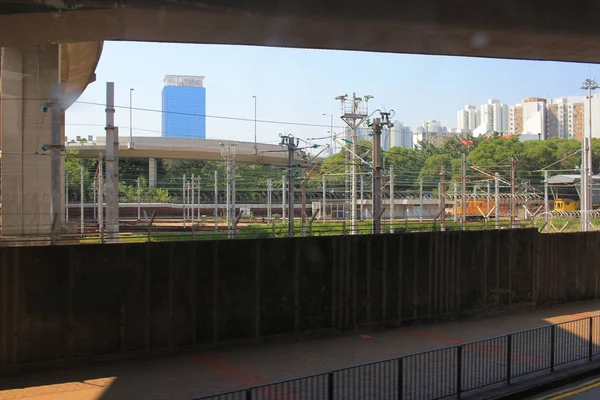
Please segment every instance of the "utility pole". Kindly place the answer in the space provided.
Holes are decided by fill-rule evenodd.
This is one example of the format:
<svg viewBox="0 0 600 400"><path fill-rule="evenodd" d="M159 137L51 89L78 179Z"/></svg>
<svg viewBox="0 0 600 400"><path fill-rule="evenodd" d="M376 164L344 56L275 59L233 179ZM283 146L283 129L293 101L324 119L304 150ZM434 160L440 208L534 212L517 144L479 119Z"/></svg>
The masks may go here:
<svg viewBox="0 0 600 400"><path fill-rule="evenodd" d="M491 201L490 196L491 194L490 183L488 180L486 183L486 212L485 223L485 227L486 231L488 229L488 225L489 217L491 209Z"/></svg>
<svg viewBox="0 0 600 400"><path fill-rule="evenodd" d="M218 172L216 169L214 172L214 229L217 233L218 229Z"/></svg>
<svg viewBox="0 0 600 400"><path fill-rule="evenodd" d="M98 179L94 178L93 183L93 219L97 221L97 194L97 180Z"/></svg>
<svg viewBox="0 0 600 400"><path fill-rule="evenodd" d="M381 136L384 125L389 128L393 127L393 123L390 122L390 112L380 112L380 118L374 118L372 124L369 125L373 128L372 153L373 175L373 186L372 190L373 206L373 233L377 234L381 233L382 199L381 175L383 166L383 159L381 149Z"/></svg>
<svg viewBox="0 0 600 400"><path fill-rule="evenodd" d="M287 147L288 151L288 233L289 237L294 237L294 210L295 206L294 197L294 184L295 160L295 152L298 146L299 140L290 135L285 136L281 135L281 145Z"/></svg>
<svg viewBox="0 0 600 400"><path fill-rule="evenodd" d="M390 227L390 233L394 233L394 222L395 202L395 198L394 185L395 181L394 166L390 164L390 183L389 181L390 189L390 196L389 205L390 213L389 211Z"/></svg>
<svg viewBox="0 0 600 400"><path fill-rule="evenodd" d="M453 192L454 196L453 209L453 222L457 222L458 220L458 192L457 183L455 180L453 183Z"/></svg>
<svg viewBox="0 0 600 400"><path fill-rule="evenodd" d="M192 174L191 179L191 186L188 187L190 187L191 197L191 224L192 228L194 226L195 208L195 188L194 186L195 176L196 175ZM188 198L190 197L189 195Z"/></svg>
<svg viewBox="0 0 600 400"><path fill-rule="evenodd" d="M231 165L231 213L232 217L231 224L231 238L235 239L237 231L237 225L238 219L236 207L236 161L232 158ZM235 149L234 154L235 156Z"/></svg>
<svg viewBox="0 0 600 400"><path fill-rule="evenodd" d="M326 176L324 173L322 176L322 192L323 197L322 204L322 221L325 222L326 222Z"/></svg>
<svg viewBox="0 0 600 400"><path fill-rule="evenodd" d="M361 174L360 179L360 198L361 202L360 207L360 214L359 219L362 221L364 217L364 175Z"/></svg>
<svg viewBox="0 0 600 400"><path fill-rule="evenodd" d="M499 221L500 213L500 207L499 186L499 175L497 172L494 174L495 186L495 194L494 198L495 206L495 229L499 229L500 225Z"/></svg>
<svg viewBox="0 0 600 400"><path fill-rule="evenodd" d="M84 231L84 167L82 163L80 170L80 232L83 237Z"/></svg>
<svg viewBox="0 0 600 400"><path fill-rule="evenodd" d="M272 211L272 180L268 178L267 185L267 192L268 190L267 197L267 223L269 224L271 223Z"/></svg>
<svg viewBox="0 0 600 400"><path fill-rule="evenodd" d="M420 179L419 184L419 220L422 224L422 217L423 199L423 181L424 180Z"/></svg>
<svg viewBox="0 0 600 400"><path fill-rule="evenodd" d="M439 196L440 204L440 231L444 232L446 230L445 219L445 166L443 163L440 170L440 192Z"/></svg>
<svg viewBox="0 0 600 400"><path fill-rule="evenodd" d="M115 110L114 101L114 82L107 82L106 87L106 148L105 150L106 158L106 222L107 238L110 243L118 243L119 239L119 208L118 185L118 129L114 125Z"/></svg>
<svg viewBox="0 0 600 400"><path fill-rule="evenodd" d="M592 90L598 89L599 87L595 79L588 77L580 88L588 91L589 113L589 119L588 117L589 127L588 138L582 137L582 164L581 171L582 177L580 190L582 202L582 231L589 231L589 213L593 207L593 201L591 193L592 159Z"/></svg>
<svg viewBox="0 0 600 400"><path fill-rule="evenodd" d="M68 191L69 181L68 177L68 173L69 172L65 171L65 221L68 222L69 222L69 217L68 212L69 206Z"/></svg>
<svg viewBox="0 0 600 400"><path fill-rule="evenodd" d="M514 158L510 158L511 165L510 163L511 171L511 188L510 209L511 207L510 216L510 229L514 229L515 213L515 162Z"/></svg>
<svg viewBox="0 0 600 400"><path fill-rule="evenodd" d="M200 202L201 184L201 179L200 175L198 175L197 182L197 199L198 211L197 220L200 224L201 220L201 211L200 206L201 200Z"/></svg>
<svg viewBox="0 0 600 400"><path fill-rule="evenodd" d="M301 232L303 237L306 236L306 176L302 177L301 188L301 212L302 228ZM302 171L302 173L304 176L304 171Z"/></svg>
<svg viewBox="0 0 600 400"><path fill-rule="evenodd" d="M368 101L374 97L367 94L364 98L356 97L355 93L353 93L350 106L347 106L348 96L346 95L337 96L335 99L341 101L341 119L351 128L351 142L352 146L351 163L351 191L350 196L351 208L350 212L351 218L351 234L357 234L357 146L357 127L368 118Z"/></svg>
<svg viewBox="0 0 600 400"><path fill-rule="evenodd" d="M141 179L139 176L137 179L137 221L138 223L141 222Z"/></svg>
<svg viewBox="0 0 600 400"><path fill-rule="evenodd" d="M381 118L373 118L372 155L373 171L372 194L373 204L372 208L373 234L377 234L381 233L381 219L382 203L381 180L382 161L381 148L381 143L382 123Z"/></svg>
<svg viewBox="0 0 600 400"><path fill-rule="evenodd" d="M548 226L549 214L548 216L549 210L549 206L548 185L548 171L544 169L544 212L545 216L544 220L545 222L545 226L544 230L547 234L548 230Z"/></svg>
<svg viewBox="0 0 600 400"><path fill-rule="evenodd" d="M285 175L282 175L282 220L285 220L286 218L286 203L287 205L286 198L286 179Z"/></svg>
<svg viewBox="0 0 600 400"><path fill-rule="evenodd" d="M186 200L186 176L184 173L182 176L182 201L183 221L183 227L185 230L186 226L187 215Z"/></svg>
<svg viewBox="0 0 600 400"><path fill-rule="evenodd" d="M461 157L462 163L461 162L462 168L461 172L462 186L462 190L461 209L462 213L461 218L461 230L465 231L466 227L466 197L467 199L466 190L466 154L462 153Z"/></svg>
<svg viewBox="0 0 600 400"><path fill-rule="evenodd" d="M234 159L236 152L236 145L228 142L226 143L221 143L221 155L226 161L226 219L228 234L228 238L231 239L235 236L233 231L236 217L235 214L235 189L233 181L235 180Z"/></svg>
<svg viewBox="0 0 600 400"><path fill-rule="evenodd" d="M104 190L103 167L103 157L101 153L99 157L98 172L98 219L100 239L100 244L104 243Z"/></svg>

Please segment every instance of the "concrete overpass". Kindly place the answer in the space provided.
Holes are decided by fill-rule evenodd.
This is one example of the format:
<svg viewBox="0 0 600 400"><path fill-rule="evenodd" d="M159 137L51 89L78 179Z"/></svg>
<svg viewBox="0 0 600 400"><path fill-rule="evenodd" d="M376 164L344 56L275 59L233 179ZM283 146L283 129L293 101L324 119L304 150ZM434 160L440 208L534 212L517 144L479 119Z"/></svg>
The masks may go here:
<svg viewBox="0 0 600 400"><path fill-rule="evenodd" d="M236 144L236 152L235 161L241 162L276 165L288 165L288 152L279 145L257 143L256 148L254 142L245 142L209 139L164 138L160 137L134 137L134 144L130 144L129 137L119 137L119 156L123 158L189 159L215 161L223 161L221 154L221 143L227 142ZM92 158L105 153L105 137L99 137L93 142L72 142L66 144L66 150L78 150L78 157L85 158Z"/></svg>
<svg viewBox="0 0 600 400"><path fill-rule="evenodd" d="M288 165L288 151L278 145L257 143L255 148L255 143L207 139L165 138L161 137L135 137L133 145L129 142L129 137L119 137L119 158L144 158L149 160L149 175L148 180L150 187L155 187L157 176L157 168L156 159L186 159L216 161L223 161L221 154L221 143L228 142L236 144L235 162L275 165ZM66 144L66 149L78 151L76 157L85 158L93 158L105 153L106 137L99 137L93 142L72 142Z"/></svg>

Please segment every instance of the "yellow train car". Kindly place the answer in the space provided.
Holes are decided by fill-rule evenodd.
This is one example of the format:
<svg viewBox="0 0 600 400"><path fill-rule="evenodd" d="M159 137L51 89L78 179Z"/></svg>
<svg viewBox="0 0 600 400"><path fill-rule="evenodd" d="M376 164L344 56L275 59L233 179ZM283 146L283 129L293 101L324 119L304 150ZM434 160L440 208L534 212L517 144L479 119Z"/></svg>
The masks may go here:
<svg viewBox="0 0 600 400"><path fill-rule="evenodd" d="M556 199L554 202L554 208L553 206L554 211L575 211L580 209L580 201L578 200L564 198L560 199Z"/></svg>
<svg viewBox="0 0 600 400"><path fill-rule="evenodd" d="M495 202L490 200L489 205L489 210L487 200L467 200L466 205L466 215L468 219L475 219L484 218L484 215L488 215L492 210L491 216L495 216ZM462 215L462 200L457 200L457 215L460 216ZM453 210L451 209L449 214L453 216Z"/></svg>

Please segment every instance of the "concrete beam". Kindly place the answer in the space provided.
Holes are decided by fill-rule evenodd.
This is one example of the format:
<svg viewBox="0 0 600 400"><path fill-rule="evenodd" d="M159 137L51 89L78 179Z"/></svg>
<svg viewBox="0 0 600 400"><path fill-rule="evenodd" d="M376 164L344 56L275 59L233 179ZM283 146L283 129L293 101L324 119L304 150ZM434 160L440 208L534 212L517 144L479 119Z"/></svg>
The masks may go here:
<svg viewBox="0 0 600 400"><path fill-rule="evenodd" d="M391 52L594 62L600 62L600 55L595 49L600 33L600 27L595 21L600 5L589 0L570 9L559 3L545 3L542 8L531 2L512 0L482 4L474 0L449 1L417 0L398 1L384 0L378 3L375 12L365 12L364 3L352 1L342 4L331 1L281 1L249 2L245 0L231 0L225 5L215 0L178 2L123 0L118 7L94 0L79 0L77 10L65 11L68 7L52 8L57 2L46 2L48 12L41 12L0 15L0 46L20 46L51 42L68 43L86 41L120 40L256 45ZM40 1L12 1L16 5L21 4L24 8Z"/></svg>

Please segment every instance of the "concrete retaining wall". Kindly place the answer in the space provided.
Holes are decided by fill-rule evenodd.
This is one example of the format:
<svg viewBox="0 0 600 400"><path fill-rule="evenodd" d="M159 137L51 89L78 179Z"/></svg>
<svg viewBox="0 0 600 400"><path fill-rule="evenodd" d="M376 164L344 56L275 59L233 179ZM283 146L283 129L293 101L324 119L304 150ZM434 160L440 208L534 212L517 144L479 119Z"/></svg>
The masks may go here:
<svg viewBox="0 0 600 400"><path fill-rule="evenodd" d="M16 248L0 248L0 366L9 367L30 363L141 351L165 350L216 342L316 330L375 325L395 326L415 320L435 320L456 316L522 307L530 307L598 298L599 233L542 235L533 230L424 233L368 236L322 237L295 239L216 241Z"/></svg>

